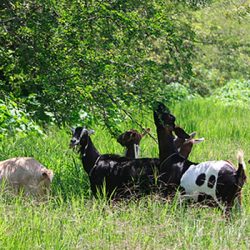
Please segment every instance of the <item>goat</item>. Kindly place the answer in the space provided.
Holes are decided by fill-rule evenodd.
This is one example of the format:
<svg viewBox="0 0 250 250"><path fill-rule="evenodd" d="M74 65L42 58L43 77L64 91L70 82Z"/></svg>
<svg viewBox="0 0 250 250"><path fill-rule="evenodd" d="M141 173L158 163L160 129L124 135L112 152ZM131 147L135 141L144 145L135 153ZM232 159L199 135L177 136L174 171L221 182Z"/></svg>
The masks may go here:
<svg viewBox="0 0 250 250"><path fill-rule="evenodd" d="M222 207L221 203L226 206L224 210L228 215L234 203L235 199L237 198L239 202L239 206L241 206L241 189L246 181L245 164L243 158L243 152L238 154L238 167L237 171L229 161L210 161L199 163L194 163L188 160L187 159L194 144L199 141L192 139L185 141L181 147L180 152L177 152L173 139L172 133L174 129L174 126L169 126L169 122L170 112L164 105L160 103L154 112L155 122L159 129L156 131L160 132L157 137L162 141L158 145L165 145L167 149L161 148L161 155L167 155L167 158L161 160L160 171L160 181L163 186L165 195L176 192L177 189L180 188L182 197L188 197L192 198L196 201L202 201L207 198L213 199L221 209ZM170 155L168 155L170 152L174 152Z"/></svg>
<svg viewBox="0 0 250 250"><path fill-rule="evenodd" d="M126 147L125 156L126 157L133 159L139 158L140 147L139 146L141 140L150 130L150 128L147 128L142 134L138 132L139 131L133 129L126 131L120 135L117 139L117 142L121 144L124 147ZM183 144L187 139L191 139L195 137L196 133L197 132L192 132L187 138L187 134L182 128L178 127L175 127L175 134L178 136L174 138L174 143L178 151L180 151L180 149Z"/></svg>
<svg viewBox="0 0 250 250"><path fill-rule="evenodd" d="M158 141L159 157L159 158L161 162L163 161L171 155L175 153L177 153L177 149L175 145L174 144L174 140L173 131L175 127L175 117L171 114L169 109L163 104L159 103L156 110L154 110L154 120L156 127Z"/></svg>
<svg viewBox="0 0 250 250"><path fill-rule="evenodd" d="M156 128L158 140L159 156L161 163L159 169L160 176L159 177L159 182L160 188L165 196L174 194L179 186L182 173L187 168L194 163L188 160L187 159L192 149L193 144L186 142L186 138L191 138L184 130L179 127L175 127L175 116L171 114L169 109L162 103L158 103L156 109L154 109L154 121ZM182 139L177 141L177 145L175 144L173 132L176 132L177 136ZM178 151L177 146L179 146L179 150ZM196 142L194 139L194 143Z"/></svg>
<svg viewBox="0 0 250 250"><path fill-rule="evenodd" d="M100 154L94 145L90 137L90 135L94 133L94 130L89 130L83 127L78 127L74 129L72 129L72 138L69 146L72 148L76 148L74 147L80 146L79 150L81 157L82 162L84 169L88 175L95 164L97 160L101 155Z"/></svg>
<svg viewBox="0 0 250 250"><path fill-rule="evenodd" d="M139 133L138 131L133 129L126 131L120 135L117 139L117 142L121 144L124 147L126 147L125 156L126 157L133 159L139 158L140 147L139 146L141 139L150 131L150 127L146 129L145 128L143 133Z"/></svg>
<svg viewBox="0 0 250 250"><path fill-rule="evenodd" d="M111 196L113 193L115 197L121 196L128 197L131 191L137 191L140 193L149 193L151 190L151 186L154 185L154 175L155 177L160 162L159 159L151 158L131 159L117 155L109 154L101 155L96 149L90 137L94 130L89 130L83 127L77 127L73 132L72 138L69 145L72 147L80 146L79 151L81 155L83 166L89 177L92 193L95 195L104 188L107 196Z"/></svg>
<svg viewBox="0 0 250 250"><path fill-rule="evenodd" d="M185 138L179 136L177 132L176 134L176 130L180 128L175 127L175 134L178 136L174 138L174 143L176 148L179 153L181 149L181 148L184 143L185 142L191 139L194 139L195 135L196 137L196 132L193 132L189 134L189 138L186 138L186 135Z"/></svg>
<svg viewBox="0 0 250 250"><path fill-rule="evenodd" d="M0 162L0 183L5 182L9 186L16 192L22 189L26 195L30 194L36 196L44 196L48 191L53 178L53 174L52 170L47 169L40 163L34 159L29 157L16 157L18 158L13 158Z"/></svg>
<svg viewBox="0 0 250 250"><path fill-rule="evenodd" d="M233 206L235 200L237 198L239 207L241 207L241 196L242 188L246 180L246 175L245 171L246 167L244 160L244 155L242 151L239 151L237 156L238 164L238 168L237 171L233 164L227 161L219 160L221 161L212 161L202 162L196 165L191 165L185 172L182 176L180 181L180 185L182 192L182 197L190 198L196 201L203 201L205 197L211 198L215 201L218 206L228 214Z"/></svg>
<svg viewBox="0 0 250 250"><path fill-rule="evenodd" d="M79 146L79 150L83 166L89 177L91 186L92 193L96 195L98 189L102 188L105 182L105 187L107 195L111 195L113 192L120 193L124 193L125 188L137 185L140 192L149 192L156 183L156 178L160 164L160 160L156 158L128 159L130 158L109 154L101 155L95 147L90 137L94 132L93 130L89 130L83 127L78 127L72 130L72 138L70 142L70 147L75 147ZM186 132L180 128L179 135Z"/></svg>
<svg viewBox="0 0 250 250"><path fill-rule="evenodd" d="M159 102L156 110L154 110L154 120L156 127L158 141L159 157L161 161L165 160L168 157L173 154L179 152L180 148L185 141L185 140L190 139L194 137L196 133L194 132L189 135L180 127L175 125L175 120L176 120L175 116L171 114L169 109L163 104ZM173 131L177 135L177 139L173 134Z"/></svg>

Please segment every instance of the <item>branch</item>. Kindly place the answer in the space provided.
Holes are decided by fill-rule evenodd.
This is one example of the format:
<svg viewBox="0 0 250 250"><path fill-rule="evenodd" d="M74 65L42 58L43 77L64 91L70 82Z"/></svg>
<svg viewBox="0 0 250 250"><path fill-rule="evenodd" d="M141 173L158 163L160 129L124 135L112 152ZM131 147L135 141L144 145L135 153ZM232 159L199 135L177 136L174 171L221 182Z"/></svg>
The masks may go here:
<svg viewBox="0 0 250 250"><path fill-rule="evenodd" d="M106 89L106 93L112 102L120 109L135 123L140 127L142 131L144 131L145 134L148 134L158 145L158 142L156 138L139 123L134 119L130 113L121 107L107 91Z"/></svg>

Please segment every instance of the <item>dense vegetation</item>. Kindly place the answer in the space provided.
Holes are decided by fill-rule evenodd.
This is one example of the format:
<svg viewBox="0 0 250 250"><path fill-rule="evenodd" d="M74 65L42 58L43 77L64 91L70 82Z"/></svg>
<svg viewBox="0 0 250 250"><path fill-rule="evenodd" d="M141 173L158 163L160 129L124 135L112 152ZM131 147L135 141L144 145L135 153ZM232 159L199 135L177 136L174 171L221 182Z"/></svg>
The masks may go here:
<svg viewBox="0 0 250 250"><path fill-rule="evenodd" d="M105 123L113 134L118 135L116 124L123 120L123 109L131 113L144 107L148 110L155 99L170 102L188 96L198 94L204 95L211 94L214 89L222 86L231 80L249 80L249 37L248 26L250 15L249 1L175 0L137 1L133 0L125 1L83 1L17 0L13 1L3 0L0 6L1 19L0 24L0 97L6 106L15 101L18 108L27 112L29 117L43 124L50 122L58 124L76 124L84 116L86 124L96 121Z"/></svg>
<svg viewBox="0 0 250 250"><path fill-rule="evenodd" d="M3 17L0 34L1 38L1 60L3 64L1 68L1 95L6 96L8 92L19 101L23 102L32 116L46 121L53 117L56 123L75 122L79 119L78 112L81 110L90 116L112 118L117 108L117 101L122 102L123 107L138 103L137 98L140 97L142 103L150 103L160 89L163 89L165 84L182 79L187 79L191 73L191 65L190 60L193 54L193 47L194 33L186 20L180 17L188 14L182 4L173 3L169 1L125 1L54 1L31 1L18 1L12 2L6 1L1 12Z"/></svg>
<svg viewBox="0 0 250 250"><path fill-rule="evenodd" d="M214 159L227 159L236 164L236 150L242 148L248 161L250 154L249 149L250 133L249 118L250 90L249 71L250 57L249 40L250 0L127 0L105 0L99 1L71 0L54 1L48 0L3 0L0 4L0 161L14 156L32 156L55 172L51 196L47 202L37 204L35 200L0 193L0 249L202 249L218 249L249 248L250 218L249 214L250 202L249 183L244 187L243 210L241 215L235 212L231 221L226 221L217 209L194 207L181 207L175 202L166 201L156 195L128 201L108 202L104 199L94 199L91 195L88 180L77 153L68 148L70 137L70 126L83 124L96 131L92 138L100 153L123 153L123 149L118 145L115 139L119 132L132 128L152 127L152 135L156 137L151 106L155 100L161 100L169 106L177 118L177 124L183 126L188 132L197 131L199 137L205 137L205 142L194 147L190 159L197 162ZM157 144L148 136L141 142L141 155L147 157L158 157Z"/></svg>
<svg viewBox="0 0 250 250"><path fill-rule="evenodd" d="M193 70L194 74L191 83L201 93L205 94L218 87L221 87L229 81L233 79L245 80L249 79L250 49L249 43L250 35L248 27L248 24L250 20L250 0L236 1L230 1L213 1L213 4L194 12L194 18L192 25L194 31L197 37L196 43L197 55L193 62Z"/></svg>
<svg viewBox="0 0 250 250"><path fill-rule="evenodd" d="M2 141L0 149L0 160L20 155L33 156L55 172L55 177L52 187L52 195L49 202L37 205L33 201L18 199L10 199L1 194L0 199L0 210L2 217L0 224L0 247L4 246L8 249L46 248L93 249L181 249L202 249L231 249L236 248L247 249L249 245L250 219L249 213L250 203L249 182L244 188L243 210L241 215L234 213L234 219L228 223L223 217L220 210L196 206L185 209L180 207L174 202L165 201L156 196L148 196L138 200L115 202L108 203L102 199L95 200L91 198L89 185L87 177L83 170L81 162L77 153L68 148L69 141L71 136L67 129L49 129L44 136L32 136L18 139L10 138ZM245 152L247 161L249 156L249 143L250 139L248 118L250 114L249 109L232 105L229 110L223 103L200 100L193 100L171 106L177 118L177 123L184 127L190 132L196 130L200 137L205 136L205 141L201 144L195 146L190 158L195 161L201 161L213 159L227 159L236 164L236 150L242 148ZM123 150L103 127L95 126L96 133L91 137L101 153L110 152L123 154ZM142 156L158 156L157 144L149 137L144 137L141 143ZM145 117L143 125L153 128L152 134L155 135L152 113ZM130 123L125 125L122 130L135 125Z"/></svg>

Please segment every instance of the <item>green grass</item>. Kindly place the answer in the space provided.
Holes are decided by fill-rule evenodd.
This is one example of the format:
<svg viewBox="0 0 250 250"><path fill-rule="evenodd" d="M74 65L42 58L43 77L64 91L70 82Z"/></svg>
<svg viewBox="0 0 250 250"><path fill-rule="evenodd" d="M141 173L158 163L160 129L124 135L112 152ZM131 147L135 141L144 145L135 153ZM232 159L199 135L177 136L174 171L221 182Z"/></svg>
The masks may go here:
<svg viewBox="0 0 250 250"><path fill-rule="evenodd" d="M13 198L0 194L0 249L205 249L249 249L250 243L250 202L249 183L244 186L243 210L241 215L235 213L232 221L226 221L218 209L202 208L195 206L186 208L177 206L176 202L165 201L155 196L150 196L137 200L108 203L104 200L96 200L91 197L88 180L83 170L78 154L67 147L71 136L67 131L53 128L47 131L46 137L36 137L20 139L9 138L1 142L0 151L0 161L15 156L32 156L56 173L52 186L52 198L47 202L38 205L34 200L24 200L19 197ZM246 161L250 155L248 144L250 140L249 125L250 110L246 108L230 107L225 107L221 104L203 100L195 100L173 105L171 109L177 118L177 123L183 127L189 132L196 130L199 137L205 137L203 144L195 145L190 157L193 161L203 161L213 159L227 159L236 164L236 151L240 148L244 149ZM94 143L101 153L124 153L122 148L101 126L95 126L96 134L92 136ZM157 156L157 144L149 137L145 137L141 143L142 151L142 156ZM155 137L152 113L144 118L146 127L150 126ZM124 131L134 125L127 122Z"/></svg>

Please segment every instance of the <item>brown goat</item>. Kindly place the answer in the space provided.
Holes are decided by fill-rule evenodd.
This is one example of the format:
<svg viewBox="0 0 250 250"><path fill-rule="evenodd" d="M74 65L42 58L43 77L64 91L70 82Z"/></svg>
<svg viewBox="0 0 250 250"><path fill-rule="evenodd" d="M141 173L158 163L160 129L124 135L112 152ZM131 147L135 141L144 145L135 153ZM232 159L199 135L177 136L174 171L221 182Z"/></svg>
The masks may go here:
<svg viewBox="0 0 250 250"><path fill-rule="evenodd" d="M150 128L144 129L144 133L139 133L137 130L133 129L126 131L119 136L117 140L117 142L121 144L124 147L126 147L125 157L127 157L133 159L139 158L139 146L141 139L150 131Z"/></svg>

